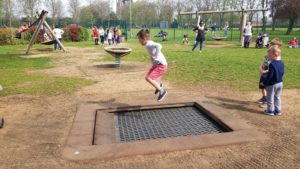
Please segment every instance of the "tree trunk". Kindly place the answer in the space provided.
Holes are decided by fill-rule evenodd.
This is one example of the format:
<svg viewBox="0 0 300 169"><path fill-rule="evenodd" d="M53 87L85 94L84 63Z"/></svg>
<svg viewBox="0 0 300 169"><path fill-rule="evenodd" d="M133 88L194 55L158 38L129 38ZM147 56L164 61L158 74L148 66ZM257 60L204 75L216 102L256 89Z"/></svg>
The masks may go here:
<svg viewBox="0 0 300 169"><path fill-rule="evenodd" d="M289 25L287 30L286 35L288 35L292 32L294 25L295 22L297 18L291 18L290 16L289 21Z"/></svg>
<svg viewBox="0 0 300 169"><path fill-rule="evenodd" d="M263 11L262 12L263 17L262 20L262 31L265 32L266 30L266 18L265 13L267 12ZM264 4L266 3L265 0L262 0L262 8L264 9L266 5Z"/></svg>
<svg viewBox="0 0 300 169"><path fill-rule="evenodd" d="M272 18L272 31L275 31L276 19L274 15Z"/></svg>
<svg viewBox="0 0 300 169"><path fill-rule="evenodd" d="M267 12L263 11L262 25L262 31L265 32L266 30L266 20L267 22L265 14Z"/></svg>

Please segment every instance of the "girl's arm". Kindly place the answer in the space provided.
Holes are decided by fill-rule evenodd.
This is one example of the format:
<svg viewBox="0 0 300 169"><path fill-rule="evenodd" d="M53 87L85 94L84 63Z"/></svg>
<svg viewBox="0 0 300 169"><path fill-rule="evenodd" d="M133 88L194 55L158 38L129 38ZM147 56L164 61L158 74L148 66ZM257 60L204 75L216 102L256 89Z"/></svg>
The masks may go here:
<svg viewBox="0 0 300 169"><path fill-rule="evenodd" d="M197 25L196 23L197 27L200 27L199 22L200 24L200 18L201 20L200 16L199 14L198 18Z"/></svg>

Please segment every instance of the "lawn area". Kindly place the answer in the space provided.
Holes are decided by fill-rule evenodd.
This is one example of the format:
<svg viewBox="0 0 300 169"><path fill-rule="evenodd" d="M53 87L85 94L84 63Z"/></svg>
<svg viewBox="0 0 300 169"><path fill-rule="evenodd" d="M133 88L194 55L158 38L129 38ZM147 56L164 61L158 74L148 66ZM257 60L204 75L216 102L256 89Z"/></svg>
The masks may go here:
<svg viewBox="0 0 300 169"><path fill-rule="evenodd" d="M253 48L245 49L239 46L239 43L226 42L226 44L232 44L227 47L208 47L204 49L203 53L199 54L198 51L191 52L192 45L183 45L179 42L169 41L161 42L161 40L155 39L163 45L163 52L167 59L169 66L168 72L165 78L180 85L186 85L190 86L199 84L214 85L226 85L234 87L240 90L257 90L259 77L258 68L262 62L267 50L266 48L262 49L257 49ZM300 49L288 49L287 47L283 47L283 59L285 66L284 84L285 88L300 88ZM129 46L133 48L133 52L128 56L124 58L124 60L131 61L137 61L148 62L150 64L146 51L142 46L138 44L137 40L133 40L129 42ZM206 45L213 45L221 42L207 42ZM113 57L107 56L105 60L113 61Z"/></svg>
<svg viewBox="0 0 300 169"><path fill-rule="evenodd" d="M202 54L199 54L198 51L191 53L192 43L185 45L181 44L180 40L176 41L172 40L163 42L158 38L153 39L162 44L164 53L169 64L168 74L164 77L173 83L185 86L204 85L224 85L234 87L238 90L249 91L257 90L257 85L259 78L258 67L262 61L268 49L257 49L253 48L245 49L241 47L238 42L225 41L221 42L211 41L206 41L206 46ZM16 46L1 46L0 51L0 83L6 88L0 95L29 94L55 94L68 92L72 92L83 86L94 83L92 81L80 78L55 77L43 74L31 74L25 73L30 70L52 68L52 58L42 58L30 59L20 58L24 53L26 46L22 45ZM282 48L283 54L283 59L285 66L284 87L287 89L296 88L300 88L300 49L288 49L286 46ZM122 60L131 61L145 62L150 64L146 51L143 46L138 43L136 39L131 39L126 45L131 47L134 51ZM103 48L94 46L92 41L74 43L70 42L63 42L66 47L91 47L104 53ZM107 54L103 61L113 61L112 57ZM223 47L213 47L221 43L227 45ZM43 48L43 46L35 45L34 48Z"/></svg>
<svg viewBox="0 0 300 169"><path fill-rule="evenodd" d="M287 44L292 38L296 36L296 37L300 38L300 28L294 28L290 35L285 35L287 29L285 28L278 28L274 31L271 30L271 28L267 28L265 33L269 36L270 39L275 38L279 38ZM192 29L194 28L180 28L174 29L170 28L165 30L168 34L168 36L169 40L174 41L181 41L183 36L183 34L187 34L189 38L193 38L195 37L195 33ZM240 37L240 32L238 28L233 28L228 32L228 36L227 41L238 41ZM262 33L261 29L253 28L253 39L255 42L255 38L261 31ZM159 33L160 29L156 28L151 28L153 29L150 29L152 37L153 37ZM210 29L206 36L208 41L214 41L211 37L211 32ZM140 29L132 29L132 38L135 38L135 36ZM222 29L216 31L216 36L223 36L224 33ZM128 32L128 36L130 37L130 32ZM160 38L156 38L154 39L158 39Z"/></svg>
<svg viewBox="0 0 300 169"><path fill-rule="evenodd" d="M0 51L0 83L5 89L0 95L28 94L57 94L67 92L72 92L76 90L85 85L93 83L92 81L79 78L74 78L56 77L50 76L43 74L29 74L25 72L32 70L50 68L52 67L50 58L33 58L28 59L19 57L25 53L26 46L22 45L16 46L1 46Z"/></svg>

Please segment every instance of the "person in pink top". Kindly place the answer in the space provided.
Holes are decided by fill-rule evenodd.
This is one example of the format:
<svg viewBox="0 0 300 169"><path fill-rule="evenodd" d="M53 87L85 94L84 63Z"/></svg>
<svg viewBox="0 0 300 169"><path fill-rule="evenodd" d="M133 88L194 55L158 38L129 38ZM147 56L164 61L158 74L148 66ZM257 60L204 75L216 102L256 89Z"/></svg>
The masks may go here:
<svg viewBox="0 0 300 169"><path fill-rule="evenodd" d="M141 45L145 46L146 49L148 53L149 57L152 62L152 66L148 72L145 78L147 82L149 82L156 90L155 89L155 94L159 94L157 100L158 101L162 101L165 97L167 95L167 91L163 88L161 80L162 76L166 73L167 69L167 62L165 57L161 51L162 47L160 44L153 42L150 38L150 33L148 29L141 29L137 34L137 36Z"/></svg>
<svg viewBox="0 0 300 169"><path fill-rule="evenodd" d="M18 32L21 33L29 29L29 28L28 24L24 23L23 25L18 28Z"/></svg>
<svg viewBox="0 0 300 169"><path fill-rule="evenodd" d="M29 29L29 27L27 23L24 23L23 25L18 28L18 32L17 32L15 37L19 39L21 39L22 36L22 32L24 32Z"/></svg>
<svg viewBox="0 0 300 169"><path fill-rule="evenodd" d="M290 45L289 48L298 48L299 47L297 38L295 37L290 41Z"/></svg>
<svg viewBox="0 0 300 169"><path fill-rule="evenodd" d="M99 37L98 38L99 35L98 30L96 26L94 26L93 30L92 28L94 43L95 41L95 45L98 45Z"/></svg>

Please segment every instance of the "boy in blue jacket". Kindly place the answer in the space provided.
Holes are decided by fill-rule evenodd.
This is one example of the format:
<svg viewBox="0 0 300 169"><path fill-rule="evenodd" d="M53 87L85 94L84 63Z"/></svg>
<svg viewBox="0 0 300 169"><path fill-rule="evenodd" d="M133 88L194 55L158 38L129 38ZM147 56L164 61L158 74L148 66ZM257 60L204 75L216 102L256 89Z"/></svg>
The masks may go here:
<svg viewBox="0 0 300 169"><path fill-rule="evenodd" d="M281 60L281 52L280 48L276 45L269 48L268 53L271 60L268 71L265 78L262 83L266 87L267 95L267 110L264 111L264 114L273 116L274 115L280 115L282 114L281 109L281 101L280 97L283 87L284 64Z"/></svg>

